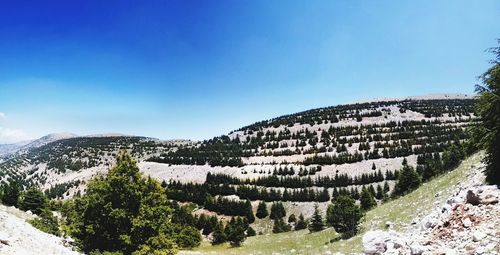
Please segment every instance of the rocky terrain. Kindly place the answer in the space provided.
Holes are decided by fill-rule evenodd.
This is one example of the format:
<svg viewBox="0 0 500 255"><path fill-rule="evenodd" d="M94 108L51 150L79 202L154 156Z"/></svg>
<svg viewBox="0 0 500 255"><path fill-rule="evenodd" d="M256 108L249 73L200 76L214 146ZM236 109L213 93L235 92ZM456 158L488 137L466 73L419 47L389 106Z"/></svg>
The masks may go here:
<svg viewBox="0 0 500 255"><path fill-rule="evenodd" d="M31 226L26 220L37 217L19 210L13 207L7 207L0 204L0 255L40 255L44 254L51 255L74 255L81 254L73 250L64 239L45 233Z"/></svg>
<svg viewBox="0 0 500 255"><path fill-rule="evenodd" d="M366 233L363 237L364 254L410 254L414 255L425 254L500 254L500 191L497 186L485 185L483 172L484 166L479 166L473 166L465 181L456 185L453 196L449 197L444 204L437 204L434 210L428 215L415 218L411 224L405 227L406 231L398 232L392 230L392 223L387 223L388 230L373 230Z"/></svg>

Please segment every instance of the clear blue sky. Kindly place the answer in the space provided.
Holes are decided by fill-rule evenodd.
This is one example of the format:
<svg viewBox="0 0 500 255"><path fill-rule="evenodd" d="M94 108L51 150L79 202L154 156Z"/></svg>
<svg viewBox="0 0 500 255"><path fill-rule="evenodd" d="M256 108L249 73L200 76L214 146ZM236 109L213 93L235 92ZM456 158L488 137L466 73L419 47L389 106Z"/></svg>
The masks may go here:
<svg viewBox="0 0 500 255"><path fill-rule="evenodd" d="M85 134L116 132L165 138L182 138L203 139L222 134L256 121L312 108L333 105L376 97L394 97L444 92L472 93L477 76L487 68L491 57L485 50L496 45L496 38L500 38L500 1L398 1L295 1L283 0L243 1L176 1L172 0L124 1L13 1L3 1L0 10L0 143L35 137L54 132L71 132Z"/></svg>

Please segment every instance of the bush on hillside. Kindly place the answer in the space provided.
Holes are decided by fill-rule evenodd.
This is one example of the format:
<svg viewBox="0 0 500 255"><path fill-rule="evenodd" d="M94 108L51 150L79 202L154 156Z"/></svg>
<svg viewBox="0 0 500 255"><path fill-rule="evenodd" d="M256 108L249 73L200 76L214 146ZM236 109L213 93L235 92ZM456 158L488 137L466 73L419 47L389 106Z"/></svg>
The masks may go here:
<svg viewBox="0 0 500 255"><path fill-rule="evenodd" d="M306 229L308 224L307 220L306 222L304 215L303 217L303 213L302 215L301 213L295 225L294 230L299 230Z"/></svg>
<svg viewBox="0 0 500 255"><path fill-rule="evenodd" d="M361 208L366 211L369 210L377 205L377 203L374 198L373 194L367 189L363 188L362 193L361 191L360 202Z"/></svg>
<svg viewBox="0 0 500 255"><path fill-rule="evenodd" d="M47 207L48 205L48 201L46 195L42 192L36 189L32 188L31 188L22 194L22 195L19 201L19 206L21 210L27 211L29 210L35 214L39 215L42 213L43 209Z"/></svg>
<svg viewBox="0 0 500 255"><path fill-rule="evenodd" d="M419 175L412 166L404 165L399 174L399 176L395 186L394 195L404 195L416 189L420 186L421 182L421 179Z"/></svg>
<svg viewBox="0 0 500 255"><path fill-rule="evenodd" d="M36 228L44 232L54 235L58 236L60 235L59 222L57 218L52 213L49 209L45 208L44 208L37 218L35 218L29 221L30 224Z"/></svg>
<svg viewBox="0 0 500 255"><path fill-rule="evenodd" d="M4 186L2 190L1 199L2 203L8 206L17 206L18 204L18 199L20 195L21 189L21 185L17 182L13 181L11 181L6 185Z"/></svg>
<svg viewBox="0 0 500 255"><path fill-rule="evenodd" d="M225 228L225 234L231 246L236 247L241 245L246 238L246 236L245 231L246 231L248 227L248 223L244 218L238 217L233 217L230 222L229 222Z"/></svg>
<svg viewBox="0 0 500 255"><path fill-rule="evenodd" d="M67 229L70 235L78 239L83 252L99 251L122 252L126 254L173 254L178 246L175 236L175 226L171 221L173 211L166 198L165 191L157 181L142 176L136 163L127 153L123 153L117 159L116 166L110 169L106 176L94 179L89 182L86 193L82 196L69 203L64 211L66 218ZM195 231L187 231L182 234L188 235Z"/></svg>
<svg viewBox="0 0 500 255"><path fill-rule="evenodd" d="M316 203L314 212L308 227L310 232L316 232L320 231L324 229L324 226L323 219L320 212L318 208L318 206Z"/></svg>
<svg viewBox="0 0 500 255"><path fill-rule="evenodd" d="M336 199L335 204L329 204L327 211L327 225L334 227L335 231L341 234L343 238L348 238L354 236L358 230L358 226L360 221L363 216L361 209L356 205L355 200L345 195L341 195Z"/></svg>
<svg viewBox="0 0 500 255"><path fill-rule="evenodd" d="M265 202L263 201L262 201L258 204L257 213L256 211L256 216L260 219L262 219L268 216L267 206Z"/></svg>

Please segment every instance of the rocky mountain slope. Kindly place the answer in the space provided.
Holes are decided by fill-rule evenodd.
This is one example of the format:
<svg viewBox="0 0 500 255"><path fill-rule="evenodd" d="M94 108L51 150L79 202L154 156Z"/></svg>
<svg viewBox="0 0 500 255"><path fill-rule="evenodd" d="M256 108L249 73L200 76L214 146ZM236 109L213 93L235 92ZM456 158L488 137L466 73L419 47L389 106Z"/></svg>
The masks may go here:
<svg viewBox="0 0 500 255"><path fill-rule="evenodd" d="M53 140L56 136L50 135L30 143L30 147L24 147L16 152L3 157L5 162L0 163L0 180L5 182L16 180L27 186L35 185L45 190L52 190L50 194L51 198L72 196L79 191L83 191L85 182L98 174L105 172L114 162L117 154L124 149L133 155L138 161L171 149L176 146L188 143L188 141L162 141L152 138L128 136L95 136L60 138Z"/></svg>
<svg viewBox="0 0 500 255"><path fill-rule="evenodd" d="M170 199L186 202L193 202L199 205L200 213L208 213L203 200L207 195L226 197L231 200L250 199L255 208L260 199L269 202L279 200L286 201L290 211L308 216L313 212L310 205L318 202L323 211L329 198L336 192L347 192L356 196L362 187L375 189L387 187L386 194L393 189L395 176L404 163L426 172L429 167L427 160L444 155L446 151L463 147L468 136L466 129L476 121L473 112L474 99L466 96L453 96L449 95L407 99L369 102L320 108L283 116L245 126L226 135L199 142L181 141L163 141L144 137L120 136L76 137L61 139L13 154L0 163L0 180L6 182L17 180L26 185L36 185L47 191L51 198L67 198L84 191L86 182L93 177L106 171L120 150L127 150L139 163L141 171L153 177L166 182L177 181L168 187ZM250 196L243 186L252 188L251 193L259 196ZM222 190L212 188L221 184L229 189ZM196 183L202 186L184 186L190 183ZM270 231L262 227L261 231Z"/></svg>
<svg viewBox="0 0 500 255"><path fill-rule="evenodd" d="M29 150L37 148L55 141L76 137L77 135L70 133L56 133L47 135L35 140L24 141L12 144L0 144L0 162L20 154L27 153Z"/></svg>
<svg viewBox="0 0 500 255"><path fill-rule="evenodd" d="M469 251L470 254L498 254L498 240L500 233L495 232L500 214L492 208L498 208L498 204L486 205L467 205L472 208L471 213L485 216L481 222L475 221L465 233L458 230L454 232L460 237L454 240L430 235L432 228L426 227L426 222L433 222L439 226L442 217L443 223L447 221L448 213L442 211L443 207L450 208L447 204L451 202L459 204L464 202L453 201L449 198L458 198L458 194L466 194L470 187L474 190L484 187L482 171L485 167L481 162L485 153L479 152L465 159L457 168L452 171L438 176L407 195L380 205L367 212L360 226L360 233L350 239L333 241L338 235L331 227L319 232L311 233L306 230L275 234L267 234L250 237L242 247L232 248L225 246L213 246L209 244L204 245L192 251L184 251L180 254L312 254L364 254L365 250L369 254L411 254L411 247L413 247L415 254L419 254L417 248L421 248L422 254L467 254L462 248L468 245L476 247L475 253ZM476 229L488 234L483 240L475 242L473 234ZM433 241L425 244L426 238ZM490 190L492 186L486 186L486 190ZM491 243L497 244L493 249ZM489 192L480 196L485 197Z"/></svg>
<svg viewBox="0 0 500 255"><path fill-rule="evenodd" d="M34 216L19 210L13 207L7 207L0 204L0 254L5 255L38 255L42 254L61 255L78 255L79 253L73 250L63 239L43 232L35 228L25 221L34 217Z"/></svg>
<svg viewBox="0 0 500 255"><path fill-rule="evenodd" d="M453 194L442 204L438 203L432 212L422 217L417 216L404 232L377 230L369 231L363 237L364 254L410 254L414 255L427 254L500 254L500 190L496 185L484 185L484 165L474 165L464 180L456 185L453 190ZM434 195L439 196L440 192Z"/></svg>

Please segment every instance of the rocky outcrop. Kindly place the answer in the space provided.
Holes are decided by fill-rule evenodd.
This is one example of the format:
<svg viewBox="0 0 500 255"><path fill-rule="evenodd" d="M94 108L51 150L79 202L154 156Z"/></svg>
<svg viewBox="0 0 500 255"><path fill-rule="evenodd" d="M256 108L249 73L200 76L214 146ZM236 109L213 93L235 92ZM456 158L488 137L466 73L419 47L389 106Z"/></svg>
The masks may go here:
<svg viewBox="0 0 500 255"><path fill-rule="evenodd" d="M423 218L414 220L408 231L404 233L400 233L393 231L368 231L363 238L364 253L372 255L379 254L409 254L413 255L428 254L500 254L500 189L496 186L482 184L484 177L479 169L473 169L466 182L459 184L453 196L447 199L445 203L438 207L431 213Z"/></svg>
<svg viewBox="0 0 500 255"><path fill-rule="evenodd" d="M5 255L40 255L44 254L59 255L77 255L81 253L76 252L61 238L43 232L35 228L25 221L33 217L23 212L12 207L7 207L0 204L0 254Z"/></svg>

